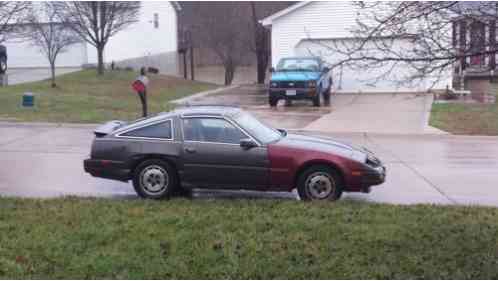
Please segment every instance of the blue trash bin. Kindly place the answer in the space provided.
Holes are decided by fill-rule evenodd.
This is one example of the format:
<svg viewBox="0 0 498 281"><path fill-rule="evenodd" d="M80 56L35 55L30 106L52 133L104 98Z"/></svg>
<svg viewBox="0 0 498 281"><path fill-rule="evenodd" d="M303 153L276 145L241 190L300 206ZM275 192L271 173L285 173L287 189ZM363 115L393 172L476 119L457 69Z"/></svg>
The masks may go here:
<svg viewBox="0 0 498 281"><path fill-rule="evenodd" d="M34 105L34 97L33 93L29 92L28 92L24 94L22 100L22 106L25 107L33 107Z"/></svg>

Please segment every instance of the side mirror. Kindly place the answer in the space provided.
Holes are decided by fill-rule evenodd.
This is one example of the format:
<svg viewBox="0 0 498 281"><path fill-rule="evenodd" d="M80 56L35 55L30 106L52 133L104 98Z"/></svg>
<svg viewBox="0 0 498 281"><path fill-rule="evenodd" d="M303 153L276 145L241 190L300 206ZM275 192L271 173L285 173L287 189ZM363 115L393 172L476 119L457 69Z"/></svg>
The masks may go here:
<svg viewBox="0 0 498 281"><path fill-rule="evenodd" d="M275 68L274 67L270 67L270 71L269 69L270 73L271 73L275 72Z"/></svg>
<svg viewBox="0 0 498 281"><path fill-rule="evenodd" d="M251 139L241 139L240 142L240 146L246 149L250 149L257 146L257 144Z"/></svg>
<svg viewBox="0 0 498 281"><path fill-rule="evenodd" d="M330 68L328 67L324 67L323 70L324 73L326 73L330 71Z"/></svg>

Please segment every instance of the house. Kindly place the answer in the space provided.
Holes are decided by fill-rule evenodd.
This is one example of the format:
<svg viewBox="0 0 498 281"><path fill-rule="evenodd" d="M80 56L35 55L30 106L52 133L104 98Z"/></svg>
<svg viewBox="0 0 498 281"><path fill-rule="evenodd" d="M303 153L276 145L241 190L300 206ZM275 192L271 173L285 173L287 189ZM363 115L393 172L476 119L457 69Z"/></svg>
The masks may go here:
<svg viewBox="0 0 498 281"><path fill-rule="evenodd" d="M495 16L487 16L473 15L471 16L461 15L453 19L452 32L452 40L453 46L462 56L457 64L454 65L453 84L454 89L470 91L474 99L485 102L490 98L494 99L495 94L498 93L498 74L496 62L497 51L491 51L496 49L497 40L496 36L497 26ZM483 54L468 56L463 56L464 53L481 53Z"/></svg>
<svg viewBox="0 0 498 281"><path fill-rule="evenodd" d="M327 63L332 64L341 59L338 54L331 51L330 46L339 45L355 39L351 31L355 27L359 13L358 6L351 1L347 2L333 1L319 1L315 2L299 2L260 21L265 26L271 29L271 40L272 64L274 68L281 58L291 56L305 56L312 55L322 57ZM387 79L376 79L380 73L385 72L392 66L387 65L382 69L360 69L344 66L333 69L334 89L339 92L400 92L423 91L430 89L444 89L451 86L451 73L444 73L443 78L439 80L429 77L414 85L407 85L398 83L402 78L407 76L407 69L400 67L395 67ZM398 48L410 48L409 40L401 38L396 42Z"/></svg>
<svg viewBox="0 0 498 281"><path fill-rule="evenodd" d="M177 61L176 57L177 45L177 13L181 8L177 2L149 2L144 1L141 5L141 11L138 21L110 38L104 52L104 62L109 64L113 61L117 63L130 64L149 63L146 65L166 68L171 71L177 72ZM39 48L35 46L29 41L16 39L3 43L7 47L9 68L49 68L49 63L46 57ZM95 47L83 41L69 47L66 52L59 54L56 63L56 67L81 67L85 65L97 63L97 53ZM159 61L157 56L171 58L166 63ZM159 63L168 65L159 65Z"/></svg>

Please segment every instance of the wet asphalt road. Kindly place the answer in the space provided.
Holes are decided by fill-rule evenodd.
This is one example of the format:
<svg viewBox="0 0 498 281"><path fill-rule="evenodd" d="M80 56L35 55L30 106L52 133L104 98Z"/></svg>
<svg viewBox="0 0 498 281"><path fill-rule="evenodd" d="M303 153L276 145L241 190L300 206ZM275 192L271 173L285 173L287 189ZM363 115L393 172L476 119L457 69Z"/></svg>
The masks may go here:
<svg viewBox="0 0 498 281"><path fill-rule="evenodd" d="M401 204L425 203L448 204L470 204L498 206L498 137L473 137L442 135L392 135L384 134L338 133L325 135L363 145L376 153L385 163L388 170L387 182L374 188L370 194L347 194L343 197L360 200ZM0 196L40 197L44 198L68 195L120 198L137 198L130 184L95 178L83 172L82 162L88 155L93 136L92 131L95 125L65 125L0 123ZM283 198L296 200L295 193L270 193L223 191L195 191L194 198L231 198L235 200L239 198ZM310 135L320 135L320 133L306 132Z"/></svg>

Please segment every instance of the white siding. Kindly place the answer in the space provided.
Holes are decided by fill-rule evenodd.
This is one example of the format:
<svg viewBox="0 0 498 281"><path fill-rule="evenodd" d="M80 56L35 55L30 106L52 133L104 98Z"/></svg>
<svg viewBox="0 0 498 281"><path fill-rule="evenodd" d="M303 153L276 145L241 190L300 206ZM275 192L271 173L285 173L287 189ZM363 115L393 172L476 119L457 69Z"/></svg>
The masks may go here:
<svg viewBox="0 0 498 281"><path fill-rule="evenodd" d="M6 42L3 44L7 47L8 59L8 64L9 68L28 67L49 67L50 65L48 60L44 53L42 53L41 49L35 46L27 40L23 42ZM86 59L85 43L79 43L68 47L66 52L61 53L57 56L56 63L56 67L80 67Z"/></svg>
<svg viewBox="0 0 498 281"><path fill-rule="evenodd" d="M106 63L128 59L149 56L161 53L170 52L176 52L177 48L177 16L175 10L170 2L162 1L147 2L143 1L138 22L119 32L114 36L109 39L104 52L104 59ZM97 54L94 46L87 44L89 63L97 63ZM158 13L159 23L158 29L154 27L154 14Z"/></svg>
<svg viewBox="0 0 498 281"><path fill-rule="evenodd" d="M310 2L290 12L272 20L271 24L272 65L275 66L281 58L291 56L313 55L322 57L326 62L333 63L340 58L325 46L332 46L331 41L351 40L354 36L351 32L357 23L356 20L359 15L358 7L351 2L329 1ZM423 91L433 86L434 79L428 78L412 85L402 85L398 83L409 75L410 70L405 67L398 66L391 72L391 76L381 80L373 79L389 68L387 66L383 69L376 68L370 69L354 69L345 67L341 70L336 68L333 73L336 88L346 92L357 92L366 91L370 92L403 91ZM450 84L451 73L444 73L442 80L433 88L444 88ZM413 48L409 43L400 41L395 47L402 48Z"/></svg>
<svg viewBox="0 0 498 281"><path fill-rule="evenodd" d="M354 26L356 18L356 11L352 2L327 1L325 2L312 2L289 13L275 20L272 26L272 65L276 65L280 58L294 55L294 49L302 39L313 38L342 38L351 36L349 30Z"/></svg>

